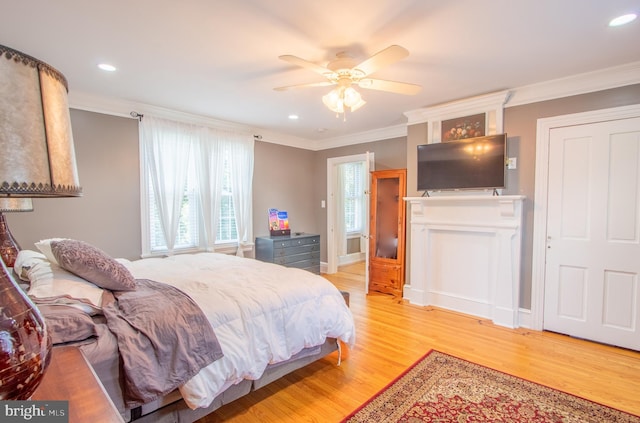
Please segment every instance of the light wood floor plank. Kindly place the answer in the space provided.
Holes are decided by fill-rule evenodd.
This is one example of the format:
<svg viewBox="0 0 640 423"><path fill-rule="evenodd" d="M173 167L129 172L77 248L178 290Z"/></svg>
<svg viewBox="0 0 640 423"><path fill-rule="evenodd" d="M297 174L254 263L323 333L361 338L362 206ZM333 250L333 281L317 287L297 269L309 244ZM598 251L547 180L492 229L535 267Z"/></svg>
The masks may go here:
<svg viewBox="0 0 640 423"><path fill-rule="evenodd" d="M418 307L382 294L364 294L362 265L342 268L336 275L323 275L339 288L350 292L350 304L357 326L357 344L354 349L344 352L342 366L337 366L337 352L224 407L203 419L199 423L228 422L338 422L385 386L431 349L440 351L635 414L640 414L640 352L603 345L553 333L519 329L513 330L496 326L487 320L431 307Z"/></svg>

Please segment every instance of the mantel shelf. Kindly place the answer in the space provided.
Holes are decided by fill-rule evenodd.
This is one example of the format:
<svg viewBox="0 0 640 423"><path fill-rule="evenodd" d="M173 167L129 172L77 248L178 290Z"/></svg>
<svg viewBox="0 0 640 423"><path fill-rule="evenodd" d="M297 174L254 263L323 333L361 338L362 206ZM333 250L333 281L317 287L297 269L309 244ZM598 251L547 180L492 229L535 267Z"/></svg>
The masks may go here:
<svg viewBox="0 0 640 423"><path fill-rule="evenodd" d="M517 201L525 199L525 196L521 195L440 195L442 196L422 197L404 197L404 200L410 202L437 202L441 201L458 202L492 202L513 201Z"/></svg>

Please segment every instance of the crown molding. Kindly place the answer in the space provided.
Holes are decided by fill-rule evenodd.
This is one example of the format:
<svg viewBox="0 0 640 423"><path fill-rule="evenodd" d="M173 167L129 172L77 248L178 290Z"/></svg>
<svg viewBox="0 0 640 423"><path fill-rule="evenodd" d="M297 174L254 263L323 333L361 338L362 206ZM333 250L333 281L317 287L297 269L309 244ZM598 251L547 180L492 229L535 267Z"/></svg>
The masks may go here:
<svg viewBox="0 0 640 423"><path fill-rule="evenodd" d="M210 117L174 110L142 103L112 98L101 97L75 91L69 93L69 104L71 108L133 119L131 112L134 111L142 115L147 114L162 118L176 120L182 122L202 125L224 130L247 133L258 136L257 139L267 142L271 142L294 147L309 149L310 140L277 133L263 129L228 121L221 120Z"/></svg>
<svg viewBox="0 0 640 423"><path fill-rule="evenodd" d="M240 124L204 116L174 110L137 102L91 95L83 92L74 91L69 93L69 103L71 108L133 119L130 113L134 111L142 115L147 114L167 119L176 120L182 122L198 124L217 128L249 133L257 136L256 140L264 142L315 151L405 136L407 135L407 124L402 124L340 137L329 138L320 140L312 140L280 133L275 131Z"/></svg>
<svg viewBox="0 0 640 423"><path fill-rule="evenodd" d="M122 117L133 118L130 114L132 110L143 114L141 104L125 100L109 98L97 96L74 90L70 90L68 95L69 107L75 109L116 116Z"/></svg>
<svg viewBox="0 0 640 423"><path fill-rule="evenodd" d="M135 111L141 114L148 113L155 116L225 129L250 133L261 136L260 141L316 151L381 140L407 136L407 126L431 121L435 121L478 113L493 109L510 107L576 95L640 83L640 61L623 65L492 93L468 98L405 112L407 123L344 136L315 140L306 139L214 118L177 111L132 101L94 96L83 92L71 91L69 95L69 103L71 108L130 118L130 112Z"/></svg>
<svg viewBox="0 0 640 423"><path fill-rule="evenodd" d="M291 147L309 150L315 150L314 141L277 132L259 128L254 128L254 132L257 141L281 145Z"/></svg>
<svg viewBox="0 0 640 423"><path fill-rule="evenodd" d="M381 128L349 135L324 139L315 141L315 146L314 151L324 150L334 148L357 144L359 144L407 136L408 129L407 124L400 124L392 126Z"/></svg>
<svg viewBox="0 0 640 423"><path fill-rule="evenodd" d="M610 89L640 83L640 61L618 66L575 75L569 77L557 79L520 87L513 90L513 95L509 102L505 107L510 107L565 97Z"/></svg>
<svg viewBox="0 0 640 423"><path fill-rule="evenodd" d="M69 104L71 108L111 115L136 119L136 117L131 116L131 112L136 112L142 115L148 114L156 117L175 120L186 123L200 124L206 126L214 127L220 129L226 129L241 132L253 133L253 128L246 125L221 120L201 115L194 114L147 104L120 99L110 98L97 96L82 92L75 91L69 93Z"/></svg>
<svg viewBox="0 0 640 423"><path fill-rule="evenodd" d="M405 112L410 125L427 122L431 120L439 120L481 112L485 109L491 109L499 103L502 96L507 93L502 104L504 108L588 93L640 83L640 61L618 66L574 75L567 77L519 87L505 91L458 100L438 105Z"/></svg>
<svg viewBox="0 0 640 423"><path fill-rule="evenodd" d="M452 118L486 112L488 110L501 109L509 100L512 91L506 90L492 93L458 100L442 104L410 111L403 113L407 116L409 125L417 124L432 121L440 121Z"/></svg>

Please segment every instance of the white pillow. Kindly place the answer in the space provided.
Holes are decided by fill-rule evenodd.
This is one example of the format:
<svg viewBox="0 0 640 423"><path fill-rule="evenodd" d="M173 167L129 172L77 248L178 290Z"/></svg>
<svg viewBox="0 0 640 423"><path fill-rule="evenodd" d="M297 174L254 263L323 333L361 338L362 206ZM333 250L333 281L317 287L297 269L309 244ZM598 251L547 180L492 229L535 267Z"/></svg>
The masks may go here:
<svg viewBox="0 0 640 423"><path fill-rule="evenodd" d="M46 239L35 243L36 248L41 251L41 253L45 255L48 260L53 263L58 264L57 260L53 253L50 245L51 241L61 241L67 238L52 238L50 239Z"/></svg>
<svg viewBox="0 0 640 423"><path fill-rule="evenodd" d="M37 304L64 305L72 305L85 311L90 314L100 313L102 309L102 297L104 290L89 282L63 269L56 264L46 261L42 261L32 265L27 274L30 281L30 286L28 292L29 297Z"/></svg>
<svg viewBox="0 0 640 423"><path fill-rule="evenodd" d="M21 280L28 281L27 271L35 264L47 260L46 256L44 254L31 250L20 250L16 258L14 265L14 272Z"/></svg>

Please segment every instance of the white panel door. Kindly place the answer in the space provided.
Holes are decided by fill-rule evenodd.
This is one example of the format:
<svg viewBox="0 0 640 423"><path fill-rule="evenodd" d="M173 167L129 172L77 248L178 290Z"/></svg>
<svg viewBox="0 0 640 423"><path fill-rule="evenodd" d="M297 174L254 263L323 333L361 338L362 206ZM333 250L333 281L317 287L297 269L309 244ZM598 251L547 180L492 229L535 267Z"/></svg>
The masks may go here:
<svg viewBox="0 0 640 423"><path fill-rule="evenodd" d="M640 118L619 120L553 129L550 135L547 232L547 245L544 299L544 329L550 330L609 344L640 350Z"/></svg>

